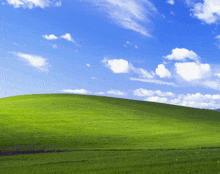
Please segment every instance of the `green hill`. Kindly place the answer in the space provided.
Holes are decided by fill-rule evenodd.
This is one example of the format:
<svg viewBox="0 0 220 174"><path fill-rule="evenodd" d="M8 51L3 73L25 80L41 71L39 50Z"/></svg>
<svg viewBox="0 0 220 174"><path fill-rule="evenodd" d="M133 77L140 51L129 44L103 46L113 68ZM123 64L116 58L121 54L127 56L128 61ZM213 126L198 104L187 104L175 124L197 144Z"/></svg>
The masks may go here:
<svg viewBox="0 0 220 174"><path fill-rule="evenodd" d="M186 148L211 147L219 146L220 135L219 130L220 116L219 112L171 105L148 102L122 99L106 97L81 95L61 94L47 94L45 95L32 95L18 96L0 99L0 134L3 141L0 142L0 146L9 146L29 144L42 144L50 146L55 146L60 149L67 149L71 150L80 149L131 149Z"/></svg>
<svg viewBox="0 0 220 174"><path fill-rule="evenodd" d="M43 94L39 95L27 95L4 98L0 99L0 146L1 152L18 150L22 151L41 150L72 150L70 151L80 150L95 151L106 151L110 150L115 152L120 151L153 150L186 149L195 149L220 147L220 130L219 126L220 120L220 113L216 111L207 110L141 101L95 96L64 94Z"/></svg>

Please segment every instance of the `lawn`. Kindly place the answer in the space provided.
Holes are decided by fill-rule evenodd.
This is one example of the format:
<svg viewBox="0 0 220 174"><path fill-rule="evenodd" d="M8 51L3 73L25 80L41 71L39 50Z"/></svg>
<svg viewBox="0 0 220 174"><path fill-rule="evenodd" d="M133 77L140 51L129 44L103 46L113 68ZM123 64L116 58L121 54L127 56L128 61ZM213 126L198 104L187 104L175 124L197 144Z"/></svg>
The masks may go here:
<svg viewBox="0 0 220 174"><path fill-rule="evenodd" d="M0 99L0 153L18 151L70 151L64 152L33 154L24 155L0 156L0 170L4 173L47 173L160 173L204 173L208 171L212 173L218 173L219 169L220 153L220 132L219 134L220 113L216 111L192 108L149 102L105 97L84 95L62 94L43 94L39 95L29 95L9 97Z"/></svg>

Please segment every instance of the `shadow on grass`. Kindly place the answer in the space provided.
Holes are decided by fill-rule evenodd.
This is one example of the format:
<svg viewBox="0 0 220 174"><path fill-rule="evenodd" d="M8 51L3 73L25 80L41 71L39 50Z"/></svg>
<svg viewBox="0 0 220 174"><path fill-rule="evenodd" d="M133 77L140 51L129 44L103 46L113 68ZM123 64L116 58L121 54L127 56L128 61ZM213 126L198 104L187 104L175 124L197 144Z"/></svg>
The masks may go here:
<svg viewBox="0 0 220 174"><path fill-rule="evenodd" d="M0 156L5 156L20 155L34 154L43 153L50 153L61 152L65 152L67 151L55 150L46 151L42 150L38 150L34 151L36 150L28 151L21 151L18 150L14 151L8 151L0 152Z"/></svg>
<svg viewBox="0 0 220 174"><path fill-rule="evenodd" d="M0 147L0 156L4 156L23 155L33 154L46 153L54 153L65 152L69 152L88 151L140 151L144 150L153 151L173 151L182 150L186 150L186 149L180 149L176 148L168 149L85 149L67 150L61 150L52 146L44 145L37 143L39 144L27 145L19 145L3 147ZM204 149L220 149L220 147L199 147L201 148L196 148L188 149L187 150Z"/></svg>
<svg viewBox="0 0 220 174"><path fill-rule="evenodd" d="M44 153L48 153L61 152L65 152L65 151L58 149L53 146L49 146L40 144L34 144L32 145L19 145L3 147L0 147L0 156L4 156L21 155L31 154Z"/></svg>

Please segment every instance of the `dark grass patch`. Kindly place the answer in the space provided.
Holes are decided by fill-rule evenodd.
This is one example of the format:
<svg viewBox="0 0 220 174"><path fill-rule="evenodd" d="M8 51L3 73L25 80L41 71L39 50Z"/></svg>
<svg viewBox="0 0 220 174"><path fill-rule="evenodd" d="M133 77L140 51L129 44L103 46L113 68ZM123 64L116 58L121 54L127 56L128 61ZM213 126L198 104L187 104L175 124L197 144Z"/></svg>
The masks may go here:
<svg viewBox="0 0 220 174"><path fill-rule="evenodd" d="M115 151L127 151L127 152L131 151L135 151L139 152L144 150L145 151L175 151L188 150L211 149L220 149L220 147L203 147L199 148L185 149L178 148L162 149L84 149L66 150L54 149L50 150L46 150L46 148L43 150L32 150L24 149L24 145L16 145L17 149L19 147L23 147L22 150L16 149L18 150L3 150L5 151L0 150L0 156L5 156L22 155L34 154L45 153L53 153L66 152L70 152L89 151L95 152L96 151ZM33 147L33 145L29 145L32 147ZM11 147L10 149L12 149Z"/></svg>
<svg viewBox="0 0 220 174"><path fill-rule="evenodd" d="M51 150L49 151L39 150L25 151L21 151L18 150L14 151L8 151L0 152L0 156L5 156L20 155L34 154L43 153L48 153L61 152L65 152L67 151L57 150Z"/></svg>
<svg viewBox="0 0 220 174"><path fill-rule="evenodd" d="M220 147L201 147L201 149L220 149Z"/></svg>
<svg viewBox="0 0 220 174"><path fill-rule="evenodd" d="M63 164L76 163L81 163L88 162L88 160L74 160L70 161L65 161L51 162L40 164L35 164L31 166L40 166L55 165Z"/></svg>
<svg viewBox="0 0 220 174"><path fill-rule="evenodd" d="M59 149L54 147L55 146L50 146L41 144L38 143L38 144L29 145L31 144L22 145L18 145L5 147L0 147L0 156L4 156L21 155L32 154L43 153L47 153L62 152L66 152L64 151Z"/></svg>

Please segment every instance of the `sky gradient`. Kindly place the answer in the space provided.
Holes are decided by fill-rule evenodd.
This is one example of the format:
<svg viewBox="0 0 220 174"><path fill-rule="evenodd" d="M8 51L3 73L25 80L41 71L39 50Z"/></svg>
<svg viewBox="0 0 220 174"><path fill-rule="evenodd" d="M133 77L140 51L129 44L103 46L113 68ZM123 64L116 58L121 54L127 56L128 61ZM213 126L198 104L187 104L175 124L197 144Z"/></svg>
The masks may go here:
<svg viewBox="0 0 220 174"><path fill-rule="evenodd" d="M107 96L166 103L191 107L215 109L220 107L220 0L166 0L162 1L154 0L77 0L73 1L65 0L2 0L0 6L0 97L28 94L55 93L72 93Z"/></svg>

